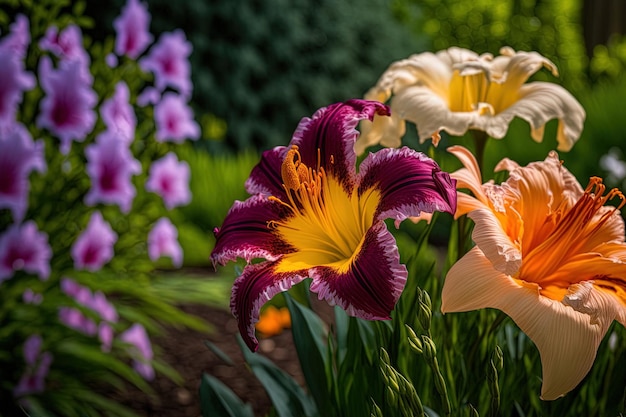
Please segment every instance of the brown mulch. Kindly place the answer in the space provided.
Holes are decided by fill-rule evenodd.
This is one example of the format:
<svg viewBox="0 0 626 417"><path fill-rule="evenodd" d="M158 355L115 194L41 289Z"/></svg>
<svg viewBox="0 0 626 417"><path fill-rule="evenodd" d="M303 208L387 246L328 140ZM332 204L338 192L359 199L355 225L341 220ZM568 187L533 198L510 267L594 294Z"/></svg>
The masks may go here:
<svg viewBox="0 0 626 417"><path fill-rule="evenodd" d="M201 416L199 389L202 374L207 373L219 379L230 388L245 402L250 403L256 416L265 416L272 405L268 396L261 384L246 366L236 338L238 331L236 321L228 311L207 306L193 305L181 307L184 311L204 319L214 326L215 332L205 334L187 329L182 330L173 328L168 330L167 335L154 339L153 343L161 348L163 359L180 373L184 379L183 385L179 386L166 377L158 374L152 385L157 394L152 397L131 386L126 392L115 394L115 399L143 417L196 417ZM303 379L296 352L293 346L291 331L286 330L279 335L266 339L260 339L259 353L267 357L292 376L302 385ZM233 360L234 366L228 365L207 348L204 340L210 340Z"/></svg>

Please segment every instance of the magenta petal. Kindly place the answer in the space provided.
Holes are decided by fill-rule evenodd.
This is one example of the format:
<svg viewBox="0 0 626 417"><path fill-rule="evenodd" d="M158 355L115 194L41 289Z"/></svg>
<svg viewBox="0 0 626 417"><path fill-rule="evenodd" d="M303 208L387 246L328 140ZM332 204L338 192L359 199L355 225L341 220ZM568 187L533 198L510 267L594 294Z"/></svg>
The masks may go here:
<svg viewBox="0 0 626 417"><path fill-rule="evenodd" d="M309 167L316 169L318 162L318 151L320 156L321 166L325 168L326 172L342 181L347 189L351 188L354 178L356 159L354 144L359 134L356 127L360 120L368 119L372 120L375 114L382 115L389 115L389 108L378 102L353 99L342 103L336 103L324 108L319 109L311 118L303 118L294 134L291 144L299 147L303 163Z"/></svg>
<svg viewBox="0 0 626 417"><path fill-rule="evenodd" d="M437 210L454 214L456 207L456 181L450 178L449 174L442 171L435 161L420 153L406 147L398 149L385 148L373 154L369 154L360 166L360 176L359 195L375 186L381 193L381 199L377 213L378 219L394 218L397 224L408 217L413 216L418 216L422 211L431 213Z"/></svg>
<svg viewBox="0 0 626 417"><path fill-rule="evenodd" d="M229 261L234 261L239 257L243 258L248 262L255 258L262 258L274 261L282 254L294 251L268 228L267 221L276 220L282 217L281 213L286 209L278 202L271 200L264 196L258 195L249 198L244 202L236 201L227 215L221 228L216 230L216 243L211 255L211 262L223 265Z"/></svg>
<svg viewBox="0 0 626 417"><path fill-rule="evenodd" d="M383 320L388 319L405 285L408 273L406 267L399 262L399 255L395 240L382 221L378 221L368 230L361 250L357 257L346 273L339 273L334 268L322 266L314 268L309 272L313 280L310 289L318 294L319 299L325 299L330 305L339 305L350 315L369 320Z"/></svg>
<svg viewBox="0 0 626 417"><path fill-rule="evenodd" d="M234 282L230 301L231 310L238 322L239 330L247 346L254 352L258 347L258 341L255 335L255 324L259 321L259 309L276 294L287 290L307 277L307 271L280 273L274 272L275 262L265 262L247 266L240 277Z"/></svg>
<svg viewBox="0 0 626 417"><path fill-rule="evenodd" d="M252 195L259 193L267 195L272 195L282 199L285 195L285 191L283 187L283 181L281 175L281 166L284 158L289 148L283 146L279 146L263 152L260 162L253 168L249 177L245 184L247 192Z"/></svg>

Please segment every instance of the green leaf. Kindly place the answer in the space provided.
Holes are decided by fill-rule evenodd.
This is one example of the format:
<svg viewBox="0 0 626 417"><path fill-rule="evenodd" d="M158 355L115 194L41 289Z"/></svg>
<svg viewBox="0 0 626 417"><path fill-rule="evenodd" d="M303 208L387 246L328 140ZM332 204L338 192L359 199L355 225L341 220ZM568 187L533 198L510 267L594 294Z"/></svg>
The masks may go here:
<svg viewBox="0 0 626 417"><path fill-rule="evenodd" d="M205 373L202 377L200 389L200 396L202 415L204 417L254 417L252 408L249 403L244 403L233 391L216 378Z"/></svg>
<svg viewBox="0 0 626 417"><path fill-rule="evenodd" d="M318 409L322 415L331 415L332 407L330 401L327 372L329 369L326 354L326 348L321 342L327 338L327 331L324 322L310 309L293 300L289 293L284 293L285 298L291 317L293 339L304 376L311 394L317 405Z"/></svg>
<svg viewBox="0 0 626 417"><path fill-rule="evenodd" d="M319 415L315 404L312 400L290 375L276 366L275 364L265 357L250 351L244 343L242 338L238 335L238 341L246 361L267 392L279 417L318 417Z"/></svg>
<svg viewBox="0 0 626 417"><path fill-rule="evenodd" d="M230 357L213 343L207 340L203 341L207 347L220 359L230 366L234 366L234 363Z"/></svg>

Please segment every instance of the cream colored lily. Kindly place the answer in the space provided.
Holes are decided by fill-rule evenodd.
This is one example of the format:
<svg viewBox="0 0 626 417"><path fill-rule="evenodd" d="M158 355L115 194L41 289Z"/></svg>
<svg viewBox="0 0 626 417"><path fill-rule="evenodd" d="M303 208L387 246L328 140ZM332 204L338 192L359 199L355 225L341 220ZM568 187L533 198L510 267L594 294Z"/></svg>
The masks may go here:
<svg viewBox="0 0 626 417"><path fill-rule="evenodd" d="M406 59L395 62L383 73L376 85L367 92L364 98L385 103L390 99L391 117L376 117L372 122L366 121L361 128L362 134L355 146L356 153L361 155L368 146L379 144L389 147L399 147L406 128L406 120L415 123L421 143L432 137L435 147L439 139L439 131L444 130L451 135L459 136L471 129L483 131L493 138L500 139L506 135L510 123L514 117L520 117L530 123L532 139L542 142L545 123L554 118L559 119L557 135L558 150L569 151L582 132L585 111L575 98L561 86L546 82L533 82L525 84L528 78L544 66L555 75L559 75L556 66L548 59L535 52L516 51L506 46L499 51L501 55L494 58L491 54L479 55L469 50L453 47L433 54L429 52L413 55Z"/></svg>
<svg viewBox="0 0 626 417"><path fill-rule="evenodd" d="M509 170L510 177L499 186L491 182L482 184L480 171L473 155L463 147L455 146L447 149L460 159L465 167L450 175L457 180L457 188L468 188L475 197L462 193L458 194L457 217L466 213L475 223L472 237L476 245L451 268L446 277L442 295L442 309L444 313L461 312L485 308L497 308L509 315L537 346L541 356L543 379L541 399L551 400L561 397L578 385L591 368L599 345L614 319L626 326L626 245L624 241L624 222L618 210L625 204L623 193L616 189L606 191L601 179L593 177L584 191L573 175L564 168L554 151L543 161L521 167L509 159L502 160L495 170ZM613 198L621 200L617 207L604 205Z"/></svg>

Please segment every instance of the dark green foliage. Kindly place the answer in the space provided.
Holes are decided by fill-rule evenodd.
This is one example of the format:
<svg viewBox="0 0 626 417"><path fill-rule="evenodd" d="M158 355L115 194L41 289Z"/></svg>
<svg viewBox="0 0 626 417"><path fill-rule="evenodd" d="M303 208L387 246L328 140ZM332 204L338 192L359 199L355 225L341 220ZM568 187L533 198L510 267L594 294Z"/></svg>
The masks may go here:
<svg viewBox="0 0 626 417"><path fill-rule="evenodd" d="M462 0L399 0L397 7L407 9L411 6L420 8L423 17L410 22L416 33L430 36L432 43L431 50L439 50L454 46L464 47L480 53L487 52L497 55L500 48L508 45L517 50L537 51L555 62L559 69L562 82L570 88L579 88L585 84L584 73L587 63L580 19L581 0L507 0L496 2L489 0L475 0L470 2ZM544 78L549 73L545 72L537 75Z"/></svg>
<svg viewBox="0 0 626 417"><path fill-rule="evenodd" d="M153 18L150 30L155 34L178 27L183 28L195 49L191 57L194 88L194 104L196 113L212 113L227 122L226 143L212 141L204 142L212 149L265 149L288 141L301 118L330 103L362 96L391 62L423 49L423 43L393 18L388 0L351 0L339 2L332 0L309 1L305 0L245 0L217 1L189 0L178 2L156 0L147 2ZM89 2L87 14L100 17L93 32L94 36L111 27L110 21L123 2L116 0L114 6L107 3Z"/></svg>

